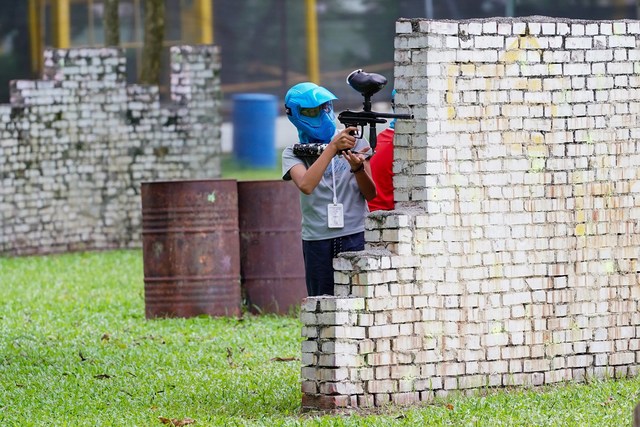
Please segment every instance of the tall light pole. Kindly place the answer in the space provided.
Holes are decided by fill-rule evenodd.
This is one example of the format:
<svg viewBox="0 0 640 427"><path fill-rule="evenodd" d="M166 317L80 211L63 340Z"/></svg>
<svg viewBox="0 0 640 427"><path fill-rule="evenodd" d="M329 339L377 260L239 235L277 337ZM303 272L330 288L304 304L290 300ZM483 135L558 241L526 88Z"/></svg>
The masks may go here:
<svg viewBox="0 0 640 427"><path fill-rule="evenodd" d="M53 0L52 5L53 36L53 45L57 48L70 48L70 7L69 0Z"/></svg>
<svg viewBox="0 0 640 427"><path fill-rule="evenodd" d="M213 0L196 0L194 3L194 14L200 21L197 26L199 30L198 39L198 43L203 44L213 44L214 40L213 25Z"/></svg>
<svg viewBox="0 0 640 427"><path fill-rule="evenodd" d="M29 0L28 6L29 20L29 29L30 47L32 72L35 74L42 72L43 60L43 19L43 5L41 0Z"/></svg>
<svg viewBox="0 0 640 427"><path fill-rule="evenodd" d="M309 81L320 84L319 56L318 39L317 13L316 4L316 0L306 0L306 8L307 50L307 65Z"/></svg>

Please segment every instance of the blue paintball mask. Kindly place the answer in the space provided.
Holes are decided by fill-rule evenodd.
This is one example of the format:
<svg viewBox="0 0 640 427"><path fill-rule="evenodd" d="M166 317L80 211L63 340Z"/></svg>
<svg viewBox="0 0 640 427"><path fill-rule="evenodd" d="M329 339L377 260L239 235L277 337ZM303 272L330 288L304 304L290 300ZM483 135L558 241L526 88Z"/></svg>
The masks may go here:
<svg viewBox="0 0 640 427"><path fill-rule="evenodd" d="M287 116L290 121L297 129L301 143L328 143L334 135L336 130L335 118L332 101L338 98L326 89L311 82L295 84L287 93L285 97L285 107Z"/></svg>
<svg viewBox="0 0 640 427"><path fill-rule="evenodd" d="M391 99L391 106L394 113L395 113L395 99L396 91L394 88L391 93L392 98ZM389 122L389 128L393 129L395 128L395 124L396 120L395 118Z"/></svg>

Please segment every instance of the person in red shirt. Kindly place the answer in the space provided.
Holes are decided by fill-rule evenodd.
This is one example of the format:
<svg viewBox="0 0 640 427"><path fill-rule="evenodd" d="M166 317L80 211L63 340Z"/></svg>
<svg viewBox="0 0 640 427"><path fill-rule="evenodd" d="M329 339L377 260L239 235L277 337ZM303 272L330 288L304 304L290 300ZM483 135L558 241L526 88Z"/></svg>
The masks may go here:
<svg viewBox="0 0 640 427"><path fill-rule="evenodd" d="M395 118L390 123L388 128L384 130L377 135L377 142L375 155L371 157L370 162L372 177L377 189L377 196L367 203L370 211L371 212L378 210L393 210L395 205L394 199L393 172L393 145ZM391 104L395 112L395 107L394 98L397 90L393 89Z"/></svg>

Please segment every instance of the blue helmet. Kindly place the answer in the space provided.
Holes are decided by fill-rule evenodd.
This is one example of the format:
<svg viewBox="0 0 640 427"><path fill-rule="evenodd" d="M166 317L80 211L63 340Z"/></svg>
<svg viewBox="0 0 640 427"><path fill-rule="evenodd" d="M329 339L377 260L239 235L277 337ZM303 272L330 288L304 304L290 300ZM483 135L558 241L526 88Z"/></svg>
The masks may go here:
<svg viewBox="0 0 640 427"><path fill-rule="evenodd" d="M397 92L394 88L391 93L391 106L394 113L395 113L395 96ZM395 117L389 124L389 128L393 129L395 128L395 124L396 120Z"/></svg>
<svg viewBox="0 0 640 427"><path fill-rule="evenodd" d="M326 143L330 141L335 133L336 127L332 101L338 98L326 89L311 82L305 82L297 84L290 88L285 97L285 107L287 115L292 124L298 129L299 136L302 143L312 143L319 142Z"/></svg>

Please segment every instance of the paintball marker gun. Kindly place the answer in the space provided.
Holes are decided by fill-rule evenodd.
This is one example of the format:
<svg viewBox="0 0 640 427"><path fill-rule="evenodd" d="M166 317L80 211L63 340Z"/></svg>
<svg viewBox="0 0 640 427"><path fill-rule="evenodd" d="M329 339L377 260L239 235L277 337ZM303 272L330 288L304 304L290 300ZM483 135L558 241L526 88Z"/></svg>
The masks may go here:
<svg viewBox="0 0 640 427"><path fill-rule="evenodd" d="M347 127L351 126L360 128L360 136L364 131L364 126L370 126L369 143L374 153L377 142L376 124L381 123L386 123L386 118L399 119L412 119L413 115L408 114L382 113L376 112L371 110L371 97L382 89L387 84L387 79L380 74L364 72L361 68L352 72L347 78L347 83L364 97L364 106L363 111L355 111L345 110L338 115L338 120Z"/></svg>
<svg viewBox="0 0 640 427"><path fill-rule="evenodd" d="M338 120L347 127L351 126L360 128L359 136L363 135L365 126L370 126L369 143L374 153L377 142L377 137L376 124L386 123L386 118L397 119L412 119L414 115L408 114L382 113L371 110L371 97L382 89L387 84L387 79L383 76L379 74L364 72L361 68L352 72L347 78L347 83L354 89L361 93L364 98L364 106L363 111L355 111L345 110L338 115ZM316 143L314 144L304 144L300 143L293 146L294 155L299 157L316 158L321 155L327 144Z"/></svg>

